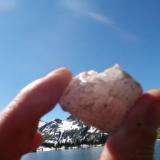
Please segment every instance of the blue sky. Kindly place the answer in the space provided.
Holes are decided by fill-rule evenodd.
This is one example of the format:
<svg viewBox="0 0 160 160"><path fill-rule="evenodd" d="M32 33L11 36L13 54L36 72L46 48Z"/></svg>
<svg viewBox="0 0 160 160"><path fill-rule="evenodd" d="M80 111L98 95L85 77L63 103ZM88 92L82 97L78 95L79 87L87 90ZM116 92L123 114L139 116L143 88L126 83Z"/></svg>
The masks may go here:
<svg viewBox="0 0 160 160"><path fill-rule="evenodd" d="M82 71L93 69L98 71L102 71L106 68L111 66L116 63L120 64L123 68L133 75L142 85L145 91L149 89L160 87L160 21L159 17L160 13L160 1L156 0L151 1L147 0L136 0L132 1L124 0L103 0L99 1L95 0L26 0L0 0L0 72L1 76L0 81L0 110L2 110L17 93L22 88L27 84L35 79L40 77L46 74L50 71L59 67L64 66L68 67L75 75ZM69 114L63 113L59 107L58 107L42 119L48 121L58 117L63 119Z"/></svg>

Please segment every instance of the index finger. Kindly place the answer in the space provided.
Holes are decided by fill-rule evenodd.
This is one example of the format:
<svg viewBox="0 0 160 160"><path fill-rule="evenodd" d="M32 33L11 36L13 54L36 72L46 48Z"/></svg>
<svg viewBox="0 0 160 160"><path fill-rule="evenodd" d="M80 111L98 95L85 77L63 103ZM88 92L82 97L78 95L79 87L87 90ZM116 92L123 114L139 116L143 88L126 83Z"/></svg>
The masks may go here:
<svg viewBox="0 0 160 160"><path fill-rule="evenodd" d="M38 119L45 114L51 110L58 101L60 97L70 81L72 77L71 73L66 69L62 68L52 72L46 76L33 82L24 88L9 105L7 111L8 109L7 114L14 114L14 117L18 117L22 119L27 118L36 118Z"/></svg>

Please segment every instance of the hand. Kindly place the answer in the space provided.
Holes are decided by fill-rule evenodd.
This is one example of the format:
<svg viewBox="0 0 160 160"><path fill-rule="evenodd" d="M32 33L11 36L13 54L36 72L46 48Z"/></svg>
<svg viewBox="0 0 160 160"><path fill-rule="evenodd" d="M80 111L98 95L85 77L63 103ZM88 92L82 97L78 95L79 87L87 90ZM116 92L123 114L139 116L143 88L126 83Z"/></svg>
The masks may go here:
<svg viewBox="0 0 160 160"><path fill-rule="evenodd" d="M160 90L153 90L147 93L146 93L139 99L135 105L130 111L127 116L121 128L116 132L111 135L107 141L102 154L100 160L153 160L154 146L154 145L156 138L156 131L160 124Z"/></svg>
<svg viewBox="0 0 160 160"><path fill-rule="evenodd" d="M49 112L58 101L64 90L68 84L71 79L71 74L68 70L64 69L59 69L40 79L32 83L23 89L18 95L8 106L0 115L0 160L18 160L24 154L34 150L41 144L42 140L41 134L37 132L38 123L40 119L45 113Z"/></svg>
<svg viewBox="0 0 160 160"><path fill-rule="evenodd" d="M41 134L37 132L37 128L39 120L45 113L49 112L58 101L64 90L68 84L71 79L71 73L65 69L61 69L51 73L45 77L38 80L32 83L23 89L14 100L10 103L5 111L1 113L0 118L0 159L7 160L18 160L24 154L36 149L38 147L42 140ZM158 118L160 111L160 90L155 90L143 95L137 102L126 118L125 122L119 130L109 137L101 157L100 160L153 160L153 155L154 145L156 137L156 130L160 122L160 118Z"/></svg>

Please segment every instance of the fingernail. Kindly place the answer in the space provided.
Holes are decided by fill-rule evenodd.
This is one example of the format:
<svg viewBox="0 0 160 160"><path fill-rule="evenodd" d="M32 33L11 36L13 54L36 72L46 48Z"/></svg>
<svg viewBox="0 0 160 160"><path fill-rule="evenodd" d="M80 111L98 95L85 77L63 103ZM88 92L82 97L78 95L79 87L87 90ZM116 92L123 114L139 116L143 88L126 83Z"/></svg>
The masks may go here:
<svg viewBox="0 0 160 160"><path fill-rule="evenodd" d="M66 78L67 79L71 80L72 78L72 74L67 68L63 67L58 69L57 69L53 71L46 75L46 77L55 76L56 75L60 75Z"/></svg>
<svg viewBox="0 0 160 160"><path fill-rule="evenodd" d="M154 90L150 90L148 93L157 100L159 100L160 102L160 89L152 89Z"/></svg>

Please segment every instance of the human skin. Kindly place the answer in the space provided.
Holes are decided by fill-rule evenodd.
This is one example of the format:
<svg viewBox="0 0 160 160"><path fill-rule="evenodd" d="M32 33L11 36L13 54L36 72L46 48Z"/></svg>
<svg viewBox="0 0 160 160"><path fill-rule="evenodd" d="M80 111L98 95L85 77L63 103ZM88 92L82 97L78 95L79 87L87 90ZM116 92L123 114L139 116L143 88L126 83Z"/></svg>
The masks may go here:
<svg viewBox="0 0 160 160"><path fill-rule="evenodd" d="M30 152L36 149L42 142L42 138L41 134L37 132L38 123L41 117L52 109L53 109L55 105L59 100L64 90L68 84L72 77L70 72L64 68L52 72L48 75L33 82L23 89L7 107L0 115L0 160L19 160L22 155L26 153Z"/></svg>
<svg viewBox="0 0 160 160"><path fill-rule="evenodd" d="M153 157L154 151L154 146L156 138L156 133L157 129L160 125L160 90L152 90L142 95L142 96L132 108L125 119L125 121L122 126L119 130L112 134L107 141L101 156L100 160L152 160L155 158Z"/></svg>
<svg viewBox="0 0 160 160"><path fill-rule="evenodd" d="M37 132L38 123L41 117L53 109L55 105L59 100L63 92L69 83L72 78L71 74L66 68L61 68L40 79L35 81L24 88L6 108L0 115L0 159L5 160L19 160L21 156L34 150L41 144L42 140L41 134ZM117 132L113 133L107 141L101 156L100 160L130 160L134 159L139 160L153 160L153 148L156 137L156 129L160 123L158 118L160 111L159 107L160 105L160 90L154 90L145 94L140 98L132 109L128 114L125 121L122 126Z"/></svg>

